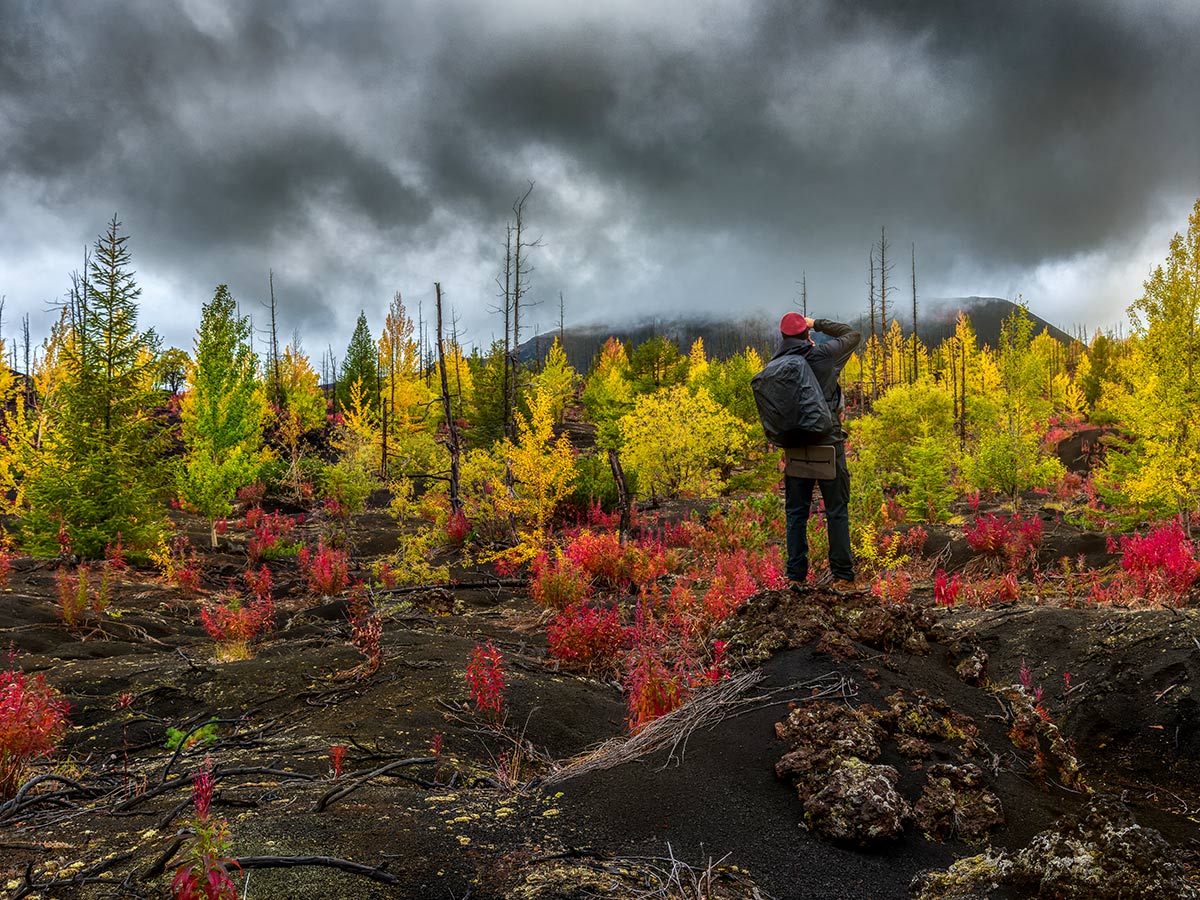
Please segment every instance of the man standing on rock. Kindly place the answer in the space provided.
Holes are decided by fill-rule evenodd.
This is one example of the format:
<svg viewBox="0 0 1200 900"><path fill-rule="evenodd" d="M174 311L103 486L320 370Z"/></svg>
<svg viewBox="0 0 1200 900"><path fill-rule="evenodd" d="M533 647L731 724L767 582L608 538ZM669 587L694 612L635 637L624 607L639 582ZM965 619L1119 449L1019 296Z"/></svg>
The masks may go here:
<svg viewBox="0 0 1200 900"><path fill-rule="evenodd" d="M791 312L783 316L780 326L782 342L773 360L792 355L804 356L817 381L833 422L833 429L818 443L834 447L834 477L820 479L785 475L785 504L788 558L786 574L792 589L804 589L807 583L808 567L807 525L815 486L819 486L824 501L829 544L829 564L834 581L831 589L840 595L861 592L855 580L855 563L851 547L849 520L850 479L844 448L846 433L841 424L845 403L839 379L842 369L860 342L861 335L847 325L824 319L813 319ZM827 335L830 339L818 344L812 338L813 331Z"/></svg>

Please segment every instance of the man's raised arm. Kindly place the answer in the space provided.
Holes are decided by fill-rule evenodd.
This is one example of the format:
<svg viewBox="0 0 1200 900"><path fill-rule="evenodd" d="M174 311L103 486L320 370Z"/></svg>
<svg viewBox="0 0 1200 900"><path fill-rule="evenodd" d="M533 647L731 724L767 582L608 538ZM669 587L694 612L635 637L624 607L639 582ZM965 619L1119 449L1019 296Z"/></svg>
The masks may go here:
<svg viewBox="0 0 1200 900"><path fill-rule="evenodd" d="M836 359L838 365L844 364L861 341L861 334L845 324L826 319L814 319L811 326L815 331L825 334L833 339L821 345L823 350Z"/></svg>

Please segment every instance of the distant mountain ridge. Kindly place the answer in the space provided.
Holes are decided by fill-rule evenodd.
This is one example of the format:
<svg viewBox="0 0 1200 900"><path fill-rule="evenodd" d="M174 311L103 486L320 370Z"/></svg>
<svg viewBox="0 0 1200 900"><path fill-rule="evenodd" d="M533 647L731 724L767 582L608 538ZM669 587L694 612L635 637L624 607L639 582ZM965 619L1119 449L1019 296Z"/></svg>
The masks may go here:
<svg viewBox="0 0 1200 900"><path fill-rule="evenodd" d="M610 335L633 347L656 335L671 339L685 355L697 338L702 338L709 357L726 358L751 346L767 357L774 352L779 340L778 318L760 316L725 320L706 317L655 319L613 325L589 324L568 327L563 330L564 349L572 366L581 372L587 370L596 354ZM981 343L996 346L1000 337L1001 323L1017 308L1017 304L1003 298L974 297L925 300L918 306L918 334L926 346L935 346L954 332L958 314L961 310L968 315ZM524 363L542 361L558 335L556 330L525 339L518 347L518 356ZM1051 336L1064 343L1072 343L1073 337L1029 310L1035 335L1046 329ZM902 302L888 320L896 319L907 333L911 329L911 306L906 311ZM868 316L864 313L847 321L866 336L870 330Z"/></svg>

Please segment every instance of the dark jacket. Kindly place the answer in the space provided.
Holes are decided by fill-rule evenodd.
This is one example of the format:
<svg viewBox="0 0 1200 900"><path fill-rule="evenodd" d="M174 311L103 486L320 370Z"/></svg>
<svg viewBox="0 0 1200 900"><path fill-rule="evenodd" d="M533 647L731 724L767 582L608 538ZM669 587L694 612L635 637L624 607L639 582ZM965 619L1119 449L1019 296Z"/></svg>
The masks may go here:
<svg viewBox="0 0 1200 900"><path fill-rule="evenodd" d="M833 416L840 423L844 408L844 398L839 382L839 377L844 366L861 340L861 335L847 325L824 319L815 319L813 327L814 331L827 335L832 339L816 345L811 342L808 335L801 337L784 337L773 359L788 355L798 354L805 357L822 388L823 394ZM838 424L838 440L845 440L845 432Z"/></svg>

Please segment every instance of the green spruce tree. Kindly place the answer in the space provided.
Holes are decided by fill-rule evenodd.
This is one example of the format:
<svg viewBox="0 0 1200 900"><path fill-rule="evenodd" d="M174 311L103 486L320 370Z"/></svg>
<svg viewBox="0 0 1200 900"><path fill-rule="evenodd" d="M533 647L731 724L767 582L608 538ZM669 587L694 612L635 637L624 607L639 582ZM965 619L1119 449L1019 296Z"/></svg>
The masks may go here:
<svg viewBox="0 0 1200 900"><path fill-rule="evenodd" d="M162 482L155 438L158 430L150 413L156 399L154 387L158 374L156 335L137 330L139 288L134 279L127 242L115 217L97 241L86 279L72 291L69 307L69 329L61 350L61 380L46 411L46 430L39 459L30 474L26 494L30 508L23 522L26 545L32 553L48 555L60 551L60 534L69 539L72 551L84 557L97 557L120 536L127 548L150 547L161 533L163 522L159 505Z"/></svg>
<svg viewBox="0 0 1200 900"><path fill-rule="evenodd" d="M217 543L216 520L230 514L238 489L255 481L267 457L261 443L267 410L264 389L257 377L257 358L251 346L251 325L248 317L238 316L235 301L225 285L219 285L212 300L203 307L201 325L195 341L195 362L190 371L190 389L183 400L182 411L185 458L179 474L180 499L210 521L212 547Z"/></svg>
<svg viewBox="0 0 1200 900"><path fill-rule="evenodd" d="M354 332L348 345L337 384L337 398L340 411L346 411L350 406L350 386L357 381L361 384L361 399L364 406L373 411L377 410L380 391L379 353L377 344L372 337L364 311L360 312Z"/></svg>

